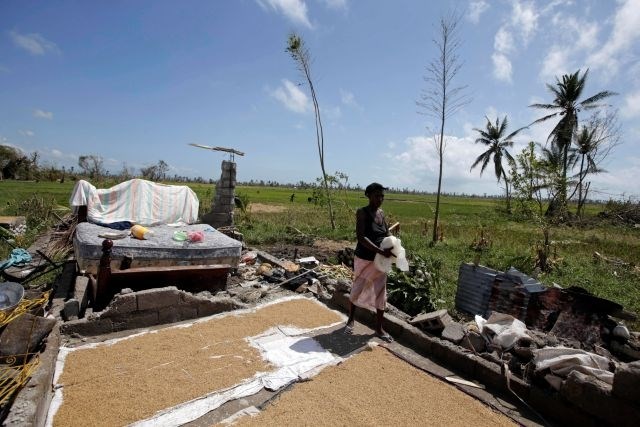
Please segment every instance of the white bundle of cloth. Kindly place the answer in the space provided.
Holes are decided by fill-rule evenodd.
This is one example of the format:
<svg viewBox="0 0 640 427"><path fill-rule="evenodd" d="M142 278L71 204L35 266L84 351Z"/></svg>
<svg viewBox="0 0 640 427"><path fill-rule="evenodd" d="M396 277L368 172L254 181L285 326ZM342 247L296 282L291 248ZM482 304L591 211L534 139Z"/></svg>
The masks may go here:
<svg viewBox="0 0 640 427"><path fill-rule="evenodd" d="M551 373L560 377L567 377L571 371L577 371L587 375L592 376L608 384L613 385L614 373L609 370L611 362L608 358L579 349L569 348L560 346L558 347L547 347L533 351L534 357L533 361L536 372L549 369ZM549 375L544 378L555 388L559 388L561 382L555 377Z"/></svg>
<svg viewBox="0 0 640 427"><path fill-rule="evenodd" d="M87 206L87 215L89 222L98 223L112 223L126 221L147 226L177 223L191 224L197 222L198 216L199 202L196 194L187 186L164 185L140 179L132 179L107 189L98 189L87 181L79 180L76 184L70 197L70 205L74 207Z"/></svg>
<svg viewBox="0 0 640 427"><path fill-rule="evenodd" d="M374 265L379 271L387 273L391 270L393 263L395 263L397 268L403 271L409 271L409 265L406 256L405 250L401 244L401 240L392 235L384 238L380 245L380 249L392 249L393 256L386 257L377 253L374 259Z"/></svg>
<svg viewBox="0 0 640 427"><path fill-rule="evenodd" d="M511 348L522 338L529 338L526 326L523 322L510 315L503 313L493 312L487 320L477 314L475 318L476 323L481 334L487 338L492 344L500 346L500 348L507 350Z"/></svg>

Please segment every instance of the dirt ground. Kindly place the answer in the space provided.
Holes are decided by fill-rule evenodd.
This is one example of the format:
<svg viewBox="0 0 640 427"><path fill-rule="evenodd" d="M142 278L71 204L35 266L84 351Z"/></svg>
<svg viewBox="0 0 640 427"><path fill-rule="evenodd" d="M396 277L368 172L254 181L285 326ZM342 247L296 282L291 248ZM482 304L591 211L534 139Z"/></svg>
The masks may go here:
<svg viewBox="0 0 640 427"><path fill-rule="evenodd" d="M277 244L256 246L256 248L264 251L278 258L292 261L296 258L313 256L322 263L336 263L338 252L346 248L355 249L355 242L351 242L344 240L336 241L325 239L316 239L312 245Z"/></svg>

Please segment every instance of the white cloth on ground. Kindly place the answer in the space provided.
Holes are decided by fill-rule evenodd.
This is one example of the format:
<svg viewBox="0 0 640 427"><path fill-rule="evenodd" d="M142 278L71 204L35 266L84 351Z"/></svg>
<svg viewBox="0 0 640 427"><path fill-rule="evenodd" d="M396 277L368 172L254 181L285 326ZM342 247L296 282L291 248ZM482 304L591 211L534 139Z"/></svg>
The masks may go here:
<svg viewBox="0 0 640 427"><path fill-rule="evenodd" d="M575 370L587 375L592 376L608 384L613 385L614 373L609 371L611 361L605 357L579 349L563 347L547 347L533 351L534 357L533 362L535 366L535 372L548 369L554 374L563 377L568 376L570 372Z"/></svg>
<svg viewBox="0 0 640 427"><path fill-rule="evenodd" d="M528 337L526 325L521 321L510 315L497 312L495 312L490 315L489 319L485 319L478 315L475 316L476 323L481 334L485 336L492 343L499 346L503 349L509 349L514 346L519 339Z"/></svg>

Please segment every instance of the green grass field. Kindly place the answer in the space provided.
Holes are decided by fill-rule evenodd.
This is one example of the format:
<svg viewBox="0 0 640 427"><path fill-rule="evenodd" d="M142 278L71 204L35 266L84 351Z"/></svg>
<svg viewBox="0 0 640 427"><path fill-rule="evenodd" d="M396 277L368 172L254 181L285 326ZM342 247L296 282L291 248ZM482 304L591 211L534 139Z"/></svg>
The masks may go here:
<svg viewBox="0 0 640 427"><path fill-rule="evenodd" d="M401 222L401 238L409 256L419 256L442 264L442 286L436 291L435 300L440 307L453 308L459 265L464 262L471 262L476 254L470 244L482 234L490 241L490 248L481 253L481 264L500 270L505 270L512 266L528 274L533 273L536 256L535 248L544 240L542 224L516 221L505 213L501 201L477 198L443 197L441 204L441 220L444 240L433 247L430 243L435 197L430 196L387 193L383 207L390 223ZM564 287L575 285L584 288L598 296L616 301L632 311L640 314L640 266L640 237L640 229L587 221L588 225L578 227L556 226L549 228L549 237L552 242L551 254L557 266L550 272L540 274L539 280L548 285L556 283ZM339 195L335 203L336 230L331 230L326 207L307 202L313 190L240 186L235 192L250 200L249 208L245 214L236 209L236 222L248 245L275 243L300 244L296 229L308 236L350 241L355 245L355 209L368 203L362 192L350 191ZM68 207L68 200L74 183L24 182L0 181L0 207L12 206L12 201L25 199L35 194L44 198L50 198L62 207ZM213 196L213 186L209 184L191 184L191 188L199 195L201 212L207 212ZM277 212L252 211L251 206L267 205L278 208ZM622 263L613 263L594 259L594 251ZM592 216L602 210L602 206L590 205L587 213ZM291 194L295 194L294 202L289 201ZM105 183L101 188L107 187L115 183Z"/></svg>

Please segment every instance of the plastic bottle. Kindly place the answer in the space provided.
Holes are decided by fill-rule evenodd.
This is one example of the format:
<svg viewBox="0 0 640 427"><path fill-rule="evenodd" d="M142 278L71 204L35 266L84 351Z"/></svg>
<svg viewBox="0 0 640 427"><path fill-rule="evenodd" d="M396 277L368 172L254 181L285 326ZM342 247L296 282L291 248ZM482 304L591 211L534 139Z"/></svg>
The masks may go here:
<svg viewBox="0 0 640 427"><path fill-rule="evenodd" d="M154 232L145 227L141 225L134 225L130 230L132 236L138 239L148 239L153 233Z"/></svg>

